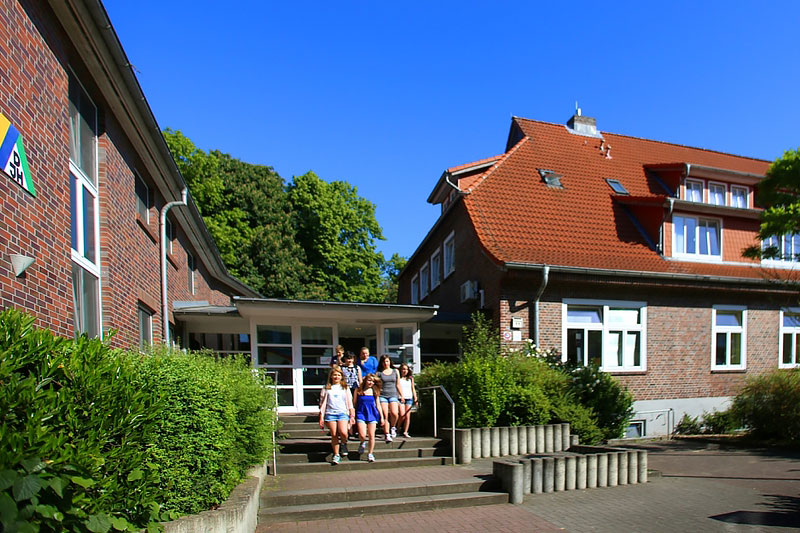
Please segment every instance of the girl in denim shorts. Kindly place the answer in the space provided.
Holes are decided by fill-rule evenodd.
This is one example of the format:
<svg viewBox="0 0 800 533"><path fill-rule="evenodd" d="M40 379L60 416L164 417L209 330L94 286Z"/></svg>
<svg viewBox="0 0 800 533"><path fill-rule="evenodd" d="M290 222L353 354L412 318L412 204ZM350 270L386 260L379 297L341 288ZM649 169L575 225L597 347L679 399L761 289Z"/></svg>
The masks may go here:
<svg viewBox="0 0 800 533"><path fill-rule="evenodd" d="M327 383L322 392L322 398L320 408L320 428L324 430L326 426L330 432L333 456L331 464L336 465L340 463L340 439L346 444L349 424L355 422L355 413L349 388L345 382L343 374L339 366L335 365L330 370Z"/></svg>

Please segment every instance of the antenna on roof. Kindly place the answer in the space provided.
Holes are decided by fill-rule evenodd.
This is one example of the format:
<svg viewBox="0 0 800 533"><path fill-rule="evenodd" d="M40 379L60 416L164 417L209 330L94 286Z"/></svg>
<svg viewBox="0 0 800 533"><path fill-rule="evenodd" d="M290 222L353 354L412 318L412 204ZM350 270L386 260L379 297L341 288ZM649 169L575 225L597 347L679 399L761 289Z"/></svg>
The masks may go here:
<svg viewBox="0 0 800 533"><path fill-rule="evenodd" d="M577 116L581 116L581 110L579 106L578 107L578 102L576 99L575 103L575 107L576 113Z"/></svg>

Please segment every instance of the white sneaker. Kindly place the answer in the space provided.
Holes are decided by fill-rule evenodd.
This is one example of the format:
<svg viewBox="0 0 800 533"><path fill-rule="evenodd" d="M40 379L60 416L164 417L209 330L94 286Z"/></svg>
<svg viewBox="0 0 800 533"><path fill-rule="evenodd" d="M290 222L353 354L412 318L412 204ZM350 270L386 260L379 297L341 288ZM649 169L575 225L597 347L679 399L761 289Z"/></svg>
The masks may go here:
<svg viewBox="0 0 800 533"><path fill-rule="evenodd" d="M391 443L393 440L392 436L389 434L388 433L385 437L385 442L387 443Z"/></svg>
<svg viewBox="0 0 800 533"><path fill-rule="evenodd" d="M396 427L391 427L391 437L394 438L395 438L397 434L396 429Z"/></svg>
<svg viewBox="0 0 800 533"><path fill-rule="evenodd" d="M403 437L409 439L407 438L411 438L409 434L410 433L404 432L403 435Z"/></svg>
<svg viewBox="0 0 800 533"><path fill-rule="evenodd" d="M373 463L371 462L375 462L375 458L373 454L369 453L371 454L368 454L368 462Z"/></svg>
<svg viewBox="0 0 800 533"><path fill-rule="evenodd" d="M340 456L339 454L335 454L332 459L332 464L334 465L338 465L340 461Z"/></svg>
<svg viewBox="0 0 800 533"><path fill-rule="evenodd" d="M366 442L364 441L360 443L358 450L358 454L360 455L364 453L366 448Z"/></svg>
<svg viewBox="0 0 800 533"><path fill-rule="evenodd" d="M340 454L344 456L347 456L349 453L346 443L341 443L340 446Z"/></svg>

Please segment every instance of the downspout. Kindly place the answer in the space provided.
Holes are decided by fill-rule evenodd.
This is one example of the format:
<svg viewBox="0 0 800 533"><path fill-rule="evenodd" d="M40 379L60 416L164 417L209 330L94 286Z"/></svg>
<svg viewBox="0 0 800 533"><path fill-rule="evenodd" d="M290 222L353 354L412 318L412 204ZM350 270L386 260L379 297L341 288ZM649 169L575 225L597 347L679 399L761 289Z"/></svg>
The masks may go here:
<svg viewBox="0 0 800 533"><path fill-rule="evenodd" d="M534 305L535 320L534 323L534 343L538 350L539 344L539 327L540 323L539 306L540 298L547 286L549 279L549 272L550 268L549 265L544 265L542 271L542 282L536 294Z"/></svg>
<svg viewBox="0 0 800 533"><path fill-rule="evenodd" d="M188 199L188 188L183 188L181 195L181 200L167 203L162 209L160 215L159 227L160 241L161 277L162 305L162 335L164 344L169 345L170 340L169 336L168 303L167 268L166 245L166 219L167 213L172 207L180 205L186 206Z"/></svg>
<svg viewBox="0 0 800 533"><path fill-rule="evenodd" d="M445 177L445 182L458 192L463 194L467 194L470 192L461 190L458 185L451 182L450 180L451 174L450 172L446 172Z"/></svg>
<svg viewBox="0 0 800 533"><path fill-rule="evenodd" d="M663 218L661 223L659 227L659 239L660 253L662 256L666 255L664 237L664 225L667 220L672 214L674 207L674 198L670 197L668 199L668 210Z"/></svg>

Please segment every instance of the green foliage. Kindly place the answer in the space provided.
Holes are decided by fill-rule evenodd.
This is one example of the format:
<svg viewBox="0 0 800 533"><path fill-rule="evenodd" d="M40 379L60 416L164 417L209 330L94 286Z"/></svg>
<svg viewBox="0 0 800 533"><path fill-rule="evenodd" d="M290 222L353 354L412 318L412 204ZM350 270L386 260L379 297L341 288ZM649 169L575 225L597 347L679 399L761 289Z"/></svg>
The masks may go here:
<svg viewBox="0 0 800 533"><path fill-rule="evenodd" d="M498 332L492 328L487 318L479 314L473 317L473 327L464 331L463 358L457 363L437 363L427 367L417 379L420 386L443 385L457 404L457 426L462 427L482 427L544 424L554 422L569 422L574 433L579 434L582 443L597 443L611 433L616 437L617 429L599 428L597 415L592 406L581 402L582 397L575 383L582 383L581 373L575 377L558 365L551 366L544 355L531 349L523 352L503 353ZM631 398L612 380L606 383L605 378L599 378L599 382L593 386L608 398ZM603 416L612 421L626 420L629 414L613 414L613 409L617 407L628 413L631 402L619 402L608 405L599 403L606 411Z"/></svg>
<svg viewBox="0 0 800 533"><path fill-rule="evenodd" d="M596 416L598 425L602 430L602 439L607 440L623 437L633 413L633 396L611 375L601 371L595 363L585 366L565 365L563 370L570 374L571 390L582 404L592 409Z"/></svg>
<svg viewBox="0 0 800 533"><path fill-rule="evenodd" d="M358 196L356 188L346 182L341 181L325 182L311 171L301 176L295 176L287 188L297 240L305 252L307 264L311 270L311 281L327 299L343 301L379 302L385 298L385 292L381 288L381 270L384 265L383 255L377 251L375 241L383 239L382 231L375 217L375 206L367 200Z"/></svg>
<svg viewBox="0 0 800 533"><path fill-rule="evenodd" d="M687 414L685 414L675 427L674 433L681 435L696 435L701 433L701 424L698 417L692 417Z"/></svg>
<svg viewBox="0 0 800 533"><path fill-rule="evenodd" d="M34 328L34 319L13 309L0 312L0 522L2 531L121 531L158 528L157 522L177 517L179 513L206 509L222 501L250 465L261 462L271 452L269 436L275 423L271 409L274 399L262 377L254 375L242 360L215 360L209 356L164 352L148 356L109 349L101 340L83 337L73 340L58 338L48 331ZM172 467L180 468L195 453L192 469L179 471L188 478L177 480ZM194 504L200 499L207 503L199 510Z"/></svg>
<svg viewBox="0 0 800 533"><path fill-rule="evenodd" d="M383 277L381 285L384 294L383 303L397 303L398 299L398 278L399 274L403 269L407 263L407 259L394 252L391 258L385 261L382 266L382 275Z"/></svg>
<svg viewBox="0 0 800 533"><path fill-rule="evenodd" d="M789 150L771 164L764 179L759 182L757 202L766 208L762 211L759 236L762 242L772 236L779 236L796 233L800 233L800 150ZM758 258L777 258L781 251L775 247L768 247L764 249L758 244L747 248L744 253L745 257Z"/></svg>
<svg viewBox="0 0 800 533"><path fill-rule="evenodd" d="M732 415L737 423L749 429L755 437L785 441L796 445L800 443L800 368L789 370L777 370L767 374L750 378L735 399L731 408Z"/></svg>
<svg viewBox="0 0 800 533"><path fill-rule="evenodd" d="M713 434L721 434L730 433L739 426L738 425L732 413L728 410L726 411L714 411L710 413L704 413L702 425L704 429L704 433Z"/></svg>

